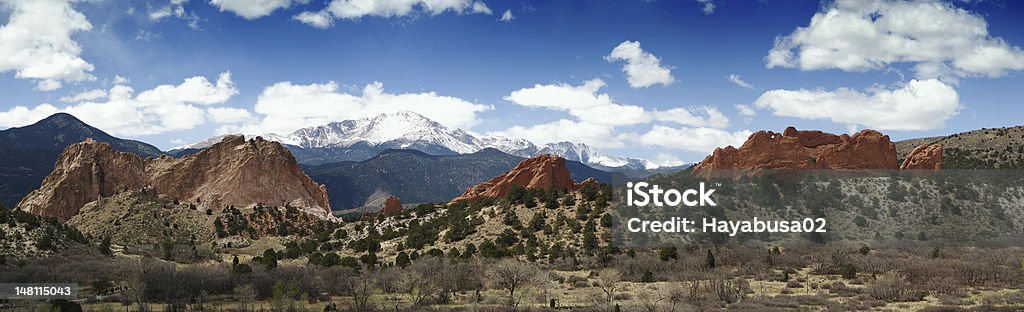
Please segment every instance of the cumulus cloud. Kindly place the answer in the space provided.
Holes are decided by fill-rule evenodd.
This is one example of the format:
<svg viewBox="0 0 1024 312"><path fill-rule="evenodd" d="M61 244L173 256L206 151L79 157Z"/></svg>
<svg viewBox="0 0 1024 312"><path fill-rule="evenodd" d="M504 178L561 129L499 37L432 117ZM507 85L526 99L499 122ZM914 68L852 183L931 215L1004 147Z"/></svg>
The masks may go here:
<svg viewBox="0 0 1024 312"><path fill-rule="evenodd" d="M10 11L6 24L0 26L0 73L14 71L16 78L36 80L37 84L36 89L44 91L50 91L60 88L63 82L80 82L96 79L91 73L94 69L94 65L81 58L82 48L71 38L74 33L92 30L92 26L85 16L74 9L69 1L63 0L6 0L0 3L0 11Z"/></svg>
<svg viewBox="0 0 1024 312"><path fill-rule="evenodd" d="M839 69L845 71L862 71L882 69L897 63L913 64L917 78L942 78L953 82L958 77L980 76L995 77L1005 76L1009 71L1024 71L1024 51L1000 38L989 34L986 21L980 16L946 2L931 0L897 1L891 0L860 1L851 0L837 0L826 6L813 16L808 26L798 28L788 35L779 37L765 59L767 67L788 67L808 70Z"/></svg>
<svg viewBox="0 0 1024 312"><path fill-rule="evenodd" d="M515 19L515 17L512 13L511 10L506 10L502 15L499 20L499 21L506 22L510 22Z"/></svg>
<svg viewBox="0 0 1024 312"><path fill-rule="evenodd" d="M32 108L19 106L0 113L0 127L14 127L27 125L58 112L67 112L90 124L117 136L136 137L194 128L207 121L207 112L197 106L206 106L222 104L238 92L231 80L230 73L224 72L214 84L204 77L195 77L187 78L179 85L161 85L136 95L131 87L121 84L115 85L105 92L105 96L97 97L91 100L83 99L74 104L61 108L45 103ZM215 112L209 114L216 120L227 121L228 112ZM104 97L105 101L95 101Z"/></svg>
<svg viewBox="0 0 1024 312"><path fill-rule="evenodd" d="M484 14L489 15L494 12L483 2L478 0L331 0L323 10L302 12L292 18L296 20L318 28L325 28L330 27L335 19L346 19L353 20L368 16L388 18L409 16L421 12L433 15L437 15L448 12L459 14Z"/></svg>
<svg viewBox="0 0 1024 312"><path fill-rule="evenodd" d="M676 156L671 154L665 153L657 153L653 161L660 166L680 166L686 163L680 159Z"/></svg>
<svg viewBox="0 0 1024 312"><path fill-rule="evenodd" d="M756 115L756 112L754 108L749 105L740 104L736 104L735 107L739 113L741 115L745 117L752 117Z"/></svg>
<svg viewBox="0 0 1024 312"><path fill-rule="evenodd" d="M576 86L562 83L550 84L538 84L531 87L515 90L502 99L521 106L566 112L575 119L562 119L549 123L527 126L516 126L490 134L525 138L538 144L553 143L565 141L581 142L599 148L620 148L626 146L626 141L639 141L640 135L620 133L620 127L650 124L674 124L688 127L697 127L707 129L718 129L728 127L729 119L714 107L680 107L663 110L648 110L640 106L617 103L609 94L599 92L605 85L601 79L593 79ZM649 145L657 145L654 140L648 140Z"/></svg>
<svg viewBox="0 0 1024 312"><path fill-rule="evenodd" d="M753 104L760 109L771 109L774 115L807 119L827 119L833 122L847 125L852 130L860 126L881 130L928 130L943 127L946 121L957 115L960 108L959 95L952 87L936 79L913 80L898 88L892 90L873 88L865 92L844 88L829 91L825 90L770 90L761 95Z"/></svg>
<svg viewBox="0 0 1024 312"><path fill-rule="evenodd" d="M244 133L289 133L301 128L337 121L370 117L385 113L401 111L412 111L450 127L468 129L478 123L477 113L491 109L490 106L471 102L455 97L439 95L433 92L393 94L385 92L382 83L378 82L367 84L359 95L342 92L336 82L303 85L285 81L266 87L259 96L254 109L260 119L237 130Z"/></svg>
<svg viewBox="0 0 1024 312"><path fill-rule="evenodd" d="M238 108L224 107L211 107L206 109L206 111L212 122L219 124L232 124L252 121L252 114L247 110Z"/></svg>
<svg viewBox="0 0 1024 312"><path fill-rule="evenodd" d="M743 80L741 76L736 74L731 74L725 77L728 81L729 81L737 85L738 86L749 89L754 89L755 87L749 83Z"/></svg>
<svg viewBox="0 0 1024 312"><path fill-rule="evenodd" d="M238 94L238 90L232 81L230 72L224 72L219 75L215 83L210 81L206 77L198 76L192 77L185 79L180 85L161 85L141 93L137 97L139 101L147 103L175 102L180 103L184 102L205 105L221 104L225 102L233 96Z"/></svg>
<svg viewBox="0 0 1024 312"><path fill-rule="evenodd" d="M623 126L647 123L658 120L693 126L707 126L724 127L728 125L728 119L716 109L711 107L691 108L675 108L665 111L648 111L641 106L617 103L606 93L598 92L605 86L605 82L599 78L595 78L577 86L562 83L552 84L537 84L531 87L515 90L502 99L522 106L564 111L584 122L596 125ZM708 116L696 116L694 112L704 113Z"/></svg>
<svg viewBox="0 0 1024 312"><path fill-rule="evenodd" d="M79 93L68 96L62 97L60 99L61 102L78 102L85 101L94 100L106 97L107 93L105 89L93 89L85 91Z"/></svg>
<svg viewBox="0 0 1024 312"><path fill-rule="evenodd" d="M608 62L624 61L625 64L622 69L626 75L630 86L634 88L645 88L657 84L668 85L672 84L675 80L671 73L671 68L662 66L659 59L652 54L642 49L638 41L624 41L614 48L610 54L604 57Z"/></svg>
<svg viewBox="0 0 1024 312"><path fill-rule="evenodd" d="M29 125L56 113L60 112L60 109L50 104L42 104L31 108L23 106L16 106L6 111L0 112L0 128L19 127Z"/></svg>
<svg viewBox="0 0 1024 312"><path fill-rule="evenodd" d="M333 18L328 12L324 11L309 12L307 11L294 16L293 15L293 19L316 28L323 29L330 28L333 24Z"/></svg>
<svg viewBox="0 0 1024 312"><path fill-rule="evenodd" d="M288 8L293 2L300 3L305 3L309 0L299 0L295 1L289 0L211 0L210 3L215 6L221 11L229 11L247 20L251 20L270 15L275 10Z"/></svg>
<svg viewBox="0 0 1024 312"><path fill-rule="evenodd" d="M544 144L568 141L585 143L596 148L621 148L626 146L623 136L618 136L613 126L563 119L558 121L530 126L514 126L504 130L492 132L487 135L497 135L515 138L524 138L536 144Z"/></svg>
<svg viewBox="0 0 1024 312"><path fill-rule="evenodd" d="M659 125L654 125L650 131L641 135L637 138L640 143L646 146L657 146L695 152L709 153L717 147L730 145L737 146L741 145L751 133L749 130L729 131L721 129L702 127L690 127L676 128Z"/></svg>

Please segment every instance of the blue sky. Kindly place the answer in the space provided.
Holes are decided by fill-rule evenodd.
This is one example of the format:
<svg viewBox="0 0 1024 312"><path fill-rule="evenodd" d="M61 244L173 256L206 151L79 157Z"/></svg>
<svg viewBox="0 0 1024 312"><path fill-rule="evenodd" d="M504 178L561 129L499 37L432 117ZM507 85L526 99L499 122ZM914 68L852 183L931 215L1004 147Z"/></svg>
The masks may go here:
<svg viewBox="0 0 1024 312"><path fill-rule="evenodd" d="M67 111L117 136L142 140L165 149L225 132L281 132L400 109L413 110L451 126L477 133L524 137L538 143L568 140L587 143L608 154L646 158L666 163L699 161L716 146L741 143L751 130L781 130L787 126L843 133L866 128L878 129L897 139L947 134L979 128L1019 125L1024 116L1021 72L1024 68L1024 3L1017 1L946 2L927 0L905 1L584 1L390 0L128 1L0 0L0 129L28 124L57 111ZM501 21L506 12L515 18Z"/></svg>

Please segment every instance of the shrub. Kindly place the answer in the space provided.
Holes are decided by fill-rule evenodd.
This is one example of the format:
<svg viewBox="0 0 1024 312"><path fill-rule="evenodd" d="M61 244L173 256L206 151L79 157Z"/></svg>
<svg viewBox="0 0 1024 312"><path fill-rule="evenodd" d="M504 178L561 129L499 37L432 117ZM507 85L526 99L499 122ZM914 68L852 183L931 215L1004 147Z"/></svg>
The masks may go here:
<svg viewBox="0 0 1024 312"><path fill-rule="evenodd" d="M847 263L845 264L844 264L841 270L841 274L843 278L848 279L852 279L856 277L857 270L855 266L851 263Z"/></svg>
<svg viewBox="0 0 1024 312"><path fill-rule="evenodd" d="M654 282L653 273L650 271L648 270L644 272L641 278L641 282L645 283L649 283Z"/></svg>
<svg viewBox="0 0 1024 312"><path fill-rule="evenodd" d="M890 302L911 302L923 300L925 293L915 289L911 283L907 282L902 275L897 274L892 276L883 277L869 284L866 288L867 293L874 299L883 300Z"/></svg>
<svg viewBox="0 0 1024 312"><path fill-rule="evenodd" d="M677 247L673 246L668 246L670 247L664 247L659 250L659 258L663 261L668 261L671 259L678 259Z"/></svg>

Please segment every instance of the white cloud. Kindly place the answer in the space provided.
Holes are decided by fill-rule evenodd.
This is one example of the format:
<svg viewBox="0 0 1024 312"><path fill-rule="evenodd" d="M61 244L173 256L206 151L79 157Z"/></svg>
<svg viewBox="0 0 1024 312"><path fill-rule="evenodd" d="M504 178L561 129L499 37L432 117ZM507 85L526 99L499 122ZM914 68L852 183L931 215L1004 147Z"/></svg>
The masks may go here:
<svg viewBox="0 0 1024 312"><path fill-rule="evenodd" d="M220 124L228 124L248 122L252 120L252 114L247 110L238 108L224 107L209 107L206 111L212 122Z"/></svg>
<svg viewBox="0 0 1024 312"><path fill-rule="evenodd" d="M575 86L562 83L545 85L537 84L532 87L515 90L502 99L522 106L564 111L584 122L596 125L623 126L649 123L653 121L664 121L693 126L705 126L724 127L728 126L728 119L715 108L705 107L691 109L683 108L675 108L664 111L648 111L640 106L616 103L607 93L598 93L605 85L603 80L596 78ZM699 117L693 114L694 111L706 113L707 117Z"/></svg>
<svg viewBox="0 0 1024 312"><path fill-rule="evenodd" d="M604 58L609 62L622 61L626 63L622 69L626 74L630 86L634 88L645 88L657 84L668 85L672 84L675 80L671 73L671 68L662 66L659 59L652 54L642 49L639 42L635 41L624 41L613 49L611 53Z"/></svg>
<svg viewBox="0 0 1024 312"><path fill-rule="evenodd" d="M653 161L660 166L664 167L667 166L679 166L685 164L681 159L674 155L666 153L657 153Z"/></svg>
<svg viewBox="0 0 1024 312"><path fill-rule="evenodd" d="M325 29L333 26L333 18L328 12L324 11L318 11L316 12L303 12L297 15L293 16L293 19L303 23L315 27L313 28Z"/></svg>
<svg viewBox="0 0 1024 312"><path fill-rule="evenodd" d="M750 130L735 131L731 132L721 129L701 127L693 127L675 128L659 125L654 125L650 131L639 136L637 139L640 143L646 146L658 146L668 148L704 153L709 153L717 147L729 145L738 146L743 143L750 134Z"/></svg>
<svg viewBox="0 0 1024 312"><path fill-rule="evenodd" d="M758 109L771 109L774 115L807 119L828 119L836 123L844 124L853 129L860 126L881 130L927 130L940 128L951 118L957 115L960 108L958 92L948 85L936 79L926 80L913 80L899 88L893 90L875 89L862 92L845 88L840 88L833 91L817 90L770 90L761 95L754 103Z"/></svg>
<svg viewBox="0 0 1024 312"><path fill-rule="evenodd" d="M6 111L0 112L0 128L19 127L29 125L56 113L60 112L60 109L50 104L41 104L35 107L31 108L23 106L16 106Z"/></svg>
<svg viewBox="0 0 1024 312"><path fill-rule="evenodd" d="M716 8L716 5L713 0L697 0L701 5L702 3L702 10L705 15L709 15L713 13Z"/></svg>
<svg viewBox="0 0 1024 312"><path fill-rule="evenodd" d="M127 78L116 74L112 81L113 84L128 84L130 81L131 80Z"/></svg>
<svg viewBox="0 0 1024 312"><path fill-rule="evenodd" d="M502 15L499 20L499 21L506 22L510 22L515 19L515 17L512 13L511 10L506 10Z"/></svg>
<svg viewBox="0 0 1024 312"><path fill-rule="evenodd" d="M215 84L210 82L206 77L198 76L188 78L178 85L161 85L149 90L142 92L138 96L139 101L149 103L172 102L185 102L203 105L221 104L225 102L233 96L238 94L238 90L232 81L230 72L224 72L219 75Z"/></svg>
<svg viewBox="0 0 1024 312"><path fill-rule="evenodd" d="M731 82L741 87L749 89L754 89L755 87L749 83L743 80L741 76L736 74L731 74L725 77L725 78Z"/></svg>
<svg viewBox="0 0 1024 312"><path fill-rule="evenodd" d="M270 15L274 11L280 9L285 9L291 6L293 0L211 0L210 3L219 8L220 11L229 11L247 20L251 20ZM300 0L295 2L300 3L304 3L309 0Z"/></svg>
<svg viewBox="0 0 1024 312"><path fill-rule="evenodd" d="M735 107L739 113L741 115L745 117L752 117L756 115L756 112L754 108L749 105L740 104L736 104Z"/></svg>
<svg viewBox="0 0 1024 312"><path fill-rule="evenodd" d="M190 0L170 0L167 5L159 7L155 10L151 8L148 15L150 20L155 21L160 21L170 17L173 17L181 19L187 22L188 26L193 29L199 29L199 24L200 18L193 12L187 11L184 7L188 2Z"/></svg>
<svg viewBox="0 0 1024 312"><path fill-rule="evenodd" d="M342 92L335 82L319 84L298 85L285 81L266 87L258 98L254 112L263 118L257 122L248 124L239 131L246 133L289 133L301 128L336 121L369 117L388 112L409 111L418 113L447 126L468 129L478 123L477 113L491 109L490 106L471 102L455 97L438 95L432 92L392 94L384 92L382 83L376 82L367 85L363 88L361 96Z"/></svg>
<svg viewBox="0 0 1024 312"><path fill-rule="evenodd" d="M0 10L11 11L6 24L0 26L0 72L15 71L16 78L37 80L37 90L48 91L60 88L63 82L80 82L96 79L90 72L94 70L94 66L80 57L82 49L72 38L73 33L91 30L92 26L84 15L74 10L68 0L6 0L0 3Z"/></svg>
<svg viewBox="0 0 1024 312"><path fill-rule="evenodd" d="M72 95L59 98L61 102L75 102L95 100L101 98L106 97L107 93L106 90L100 89L93 89L85 91Z"/></svg>
<svg viewBox="0 0 1024 312"><path fill-rule="evenodd" d="M492 10L483 2L478 0L331 0L325 8L318 12L307 11L292 17L296 20L318 28L326 28L333 25L333 19L346 19L353 20L368 16L388 18L409 16L419 12L423 12L432 15L437 15L447 12L452 12L458 14L493 14Z"/></svg>
<svg viewBox="0 0 1024 312"><path fill-rule="evenodd" d="M864 1L852 0L836 0L813 16L808 26L798 28L789 35L777 38L774 46L765 58L767 67L793 67L805 70L839 69L845 71L862 71L882 69L896 63L912 64L918 78L942 78L948 81L955 81L957 77L981 76L1000 77L1011 71L1024 70L1024 51L1000 38L991 36L984 18L946 2L931 0L897 1L887 0Z"/></svg>
<svg viewBox="0 0 1024 312"><path fill-rule="evenodd" d="M515 138L524 138L536 144L556 143L565 141L580 142L598 148L620 148L625 146L624 141L616 134L613 126L561 119L554 122L529 126L514 126L502 131L488 133L488 135L497 135Z"/></svg>
<svg viewBox="0 0 1024 312"><path fill-rule="evenodd" d="M51 79L45 79L47 80L42 80L38 82L36 87L34 89L41 91L52 91L58 89L62 87L62 83L60 81Z"/></svg>
<svg viewBox="0 0 1024 312"><path fill-rule="evenodd" d="M215 84L211 83L204 77L194 77L188 78L178 85L161 85L135 96L132 88L122 84L115 85L108 90L105 101L84 100L62 108L58 108L50 104L41 104L33 108L16 107L4 112L0 112L0 127L12 127L30 124L56 112L67 112L90 124L117 136L136 137L194 128L206 122L206 112L194 105L205 106L224 103L237 92L228 73L222 73Z"/></svg>
<svg viewBox="0 0 1024 312"><path fill-rule="evenodd" d="M674 123L688 126L701 127L724 128L729 126L729 119L716 108L708 106L703 107L687 108L674 108L663 111L656 110L650 113L651 118L654 120ZM699 116L694 113L702 113L707 116Z"/></svg>
<svg viewBox="0 0 1024 312"><path fill-rule="evenodd" d="M640 135L622 134L618 132L618 127L657 123L668 123L705 129L718 129L728 127L729 119L714 107L673 108L665 110L648 110L640 106L616 103L608 94L598 92L605 86L601 79L592 79L578 86L559 83L546 85L538 84L531 87L515 90L502 99L522 106L566 112L576 120L562 119L554 122L529 126L515 126L491 134L525 138L538 144L553 143L565 141L581 142L599 148L618 148L626 146L626 141L636 141L640 139Z"/></svg>

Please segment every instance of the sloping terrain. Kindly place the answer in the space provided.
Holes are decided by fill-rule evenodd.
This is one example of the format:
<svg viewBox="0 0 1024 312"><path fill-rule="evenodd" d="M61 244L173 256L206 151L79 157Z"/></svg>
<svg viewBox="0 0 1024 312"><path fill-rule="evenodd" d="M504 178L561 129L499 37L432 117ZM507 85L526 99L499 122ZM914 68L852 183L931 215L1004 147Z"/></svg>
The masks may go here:
<svg viewBox="0 0 1024 312"><path fill-rule="evenodd" d="M896 142L898 157L902 159L917 146L924 144L941 144L943 148L943 168L952 169L989 169L994 168L1011 169L1019 169L1024 168L1024 126L1017 126L1013 127L986 128L959 133L946 136L913 139Z"/></svg>
<svg viewBox="0 0 1024 312"><path fill-rule="evenodd" d="M8 129L0 131L0 202L10 207L15 206L19 200L32 190L39 187L43 179L53 168L55 162L64 148L88 138L109 144L117 150L135 154L145 157L156 157L162 154L159 149L143 142L119 139L86 124L69 114L58 113L29 126Z"/></svg>
<svg viewBox="0 0 1024 312"><path fill-rule="evenodd" d="M14 259L34 258L47 256L72 246L89 244L87 238L73 226L59 224L54 218L46 218L18 210L12 210L0 207L0 267Z"/></svg>
<svg viewBox="0 0 1024 312"><path fill-rule="evenodd" d="M445 202L463 193L467 188L508 171L524 159L492 149L485 149L471 154L439 156L411 150L388 150L373 158L360 162L344 162L315 166L305 166L305 171L317 182L326 185L333 209L340 210L361 207L376 192L382 192L400 197L405 203ZM611 182L614 174L597 170L578 162L568 161L567 165L574 180L581 181L592 176L600 182Z"/></svg>
<svg viewBox="0 0 1024 312"><path fill-rule="evenodd" d="M127 191L143 190L185 202L194 203L200 207L221 210L230 205L245 207L256 204L283 205L287 203L310 213L326 217L330 210L325 187L315 183L303 173L288 150L278 143L257 138L248 140L240 136L230 136L199 153L181 158L164 157L143 159L137 155L117 151L109 145L89 139L68 147L62 154L53 171L44 181L42 186L25 197L18 205L19 209L65 221L74 215L87 203Z"/></svg>

